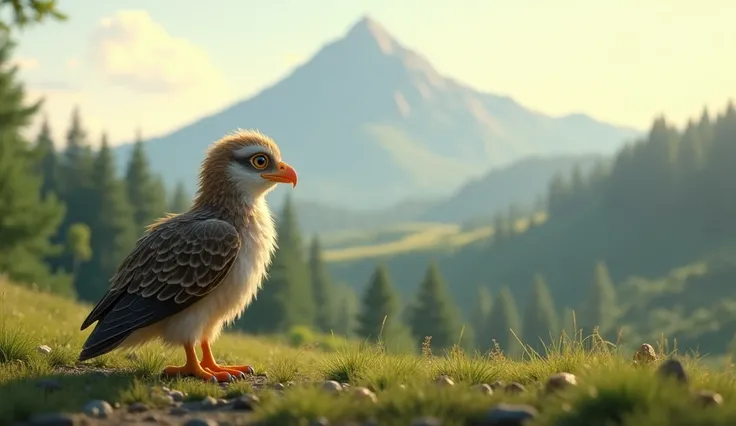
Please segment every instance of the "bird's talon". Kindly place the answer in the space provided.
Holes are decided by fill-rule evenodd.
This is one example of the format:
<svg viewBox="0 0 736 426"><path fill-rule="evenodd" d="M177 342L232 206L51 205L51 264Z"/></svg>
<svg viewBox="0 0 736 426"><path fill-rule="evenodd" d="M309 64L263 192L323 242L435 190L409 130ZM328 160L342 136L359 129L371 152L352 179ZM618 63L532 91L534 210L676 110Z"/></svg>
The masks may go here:
<svg viewBox="0 0 736 426"><path fill-rule="evenodd" d="M210 383L217 384L218 382L217 378L213 375L212 375L209 380Z"/></svg>
<svg viewBox="0 0 736 426"><path fill-rule="evenodd" d="M246 379L246 377L245 373L241 372L240 371L239 378L239 379L244 380Z"/></svg>

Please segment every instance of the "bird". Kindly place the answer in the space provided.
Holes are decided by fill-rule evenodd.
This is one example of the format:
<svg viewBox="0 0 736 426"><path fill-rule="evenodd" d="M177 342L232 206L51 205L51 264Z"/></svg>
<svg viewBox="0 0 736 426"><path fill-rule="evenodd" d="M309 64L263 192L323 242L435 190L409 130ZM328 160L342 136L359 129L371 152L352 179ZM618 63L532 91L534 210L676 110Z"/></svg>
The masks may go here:
<svg viewBox="0 0 736 426"><path fill-rule="evenodd" d="M219 366L213 355L211 345L220 335L224 326L237 319L254 299L261 288L277 246L275 223L264 197L280 183L296 186L298 179L295 169L283 161L280 150L274 140L258 131L238 129L210 145L200 166L197 191L190 209L184 213L166 215L150 224L129 254L123 259L110 281L108 290L90 312L81 325L81 331L98 322L84 343L79 356L80 361L88 360L121 348L134 348L160 338L166 345L183 347L186 357L185 365L165 367L163 374L169 376L193 376L209 382L227 382L254 374L253 367L246 365ZM202 361L197 358L196 345L202 349Z"/></svg>

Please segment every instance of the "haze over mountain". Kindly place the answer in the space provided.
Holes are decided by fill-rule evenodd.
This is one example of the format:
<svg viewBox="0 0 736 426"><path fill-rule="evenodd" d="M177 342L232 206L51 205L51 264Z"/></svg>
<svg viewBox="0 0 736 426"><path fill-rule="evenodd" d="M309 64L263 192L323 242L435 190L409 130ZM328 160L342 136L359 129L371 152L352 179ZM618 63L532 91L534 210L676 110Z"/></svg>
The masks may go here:
<svg viewBox="0 0 736 426"><path fill-rule="evenodd" d="M635 130L607 124L579 114L554 118L527 109L508 97L479 92L438 74L424 57L404 47L376 22L366 17L356 23L345 36L324 46L311 60L296 68L289 76L258 94L164 136L147 141L146 148L153 168L161 173L169 186L182 179L193 190L199 164L208 145L235 128L256 128L274 138L279 143L285 158L299 171L300 181L294 194L297 199L351 209L376 209L394 205L401 200L434 197L448 194L470 179L529 155L593 154L610 153L638 134ZM121 164L127 161L131 146L126 144L117 148ZM280 200L283 187L271 199Z"/></svg>

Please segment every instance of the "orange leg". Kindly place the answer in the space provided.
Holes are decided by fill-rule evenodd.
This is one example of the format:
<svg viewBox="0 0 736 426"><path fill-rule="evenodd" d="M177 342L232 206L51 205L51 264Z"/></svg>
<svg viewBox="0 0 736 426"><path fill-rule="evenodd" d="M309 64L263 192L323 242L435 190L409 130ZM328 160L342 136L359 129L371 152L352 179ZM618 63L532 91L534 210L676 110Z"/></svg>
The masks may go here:
<svg viewBox="0 0 736 426"><path fill-rule="evenodd" d="M169 366L164 369L164 375L171 376L192 376L212 382L226 382L231 380L231 375L226 372L216 372L208 371L201 366L200 364L193 344L188 344L184 346L186 357L186 362L184 366Z"/></svg>
<svg viewBox="0 0 736 426"><path fill-rule="evenodd" d="M216 363L212 353L211 348L207 340L202 340L201 347L203 354L203 361L200 363L201 367L208 371L219 373L224 372L233 375L234 377L245 378L245 376L254 374L254 371L252 367L247 365L239 366L220 366Z"/></svg>

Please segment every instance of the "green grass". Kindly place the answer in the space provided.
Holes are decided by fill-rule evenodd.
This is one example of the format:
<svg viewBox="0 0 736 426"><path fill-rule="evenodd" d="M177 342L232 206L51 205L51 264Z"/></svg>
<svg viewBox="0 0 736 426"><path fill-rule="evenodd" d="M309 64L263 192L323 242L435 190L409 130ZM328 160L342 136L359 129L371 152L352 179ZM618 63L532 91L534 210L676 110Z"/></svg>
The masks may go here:
<svg viewBox="0 0 736 426"><path fill-rule="evenodd" d="M730 361L708 366L694 356L680 356L691 379L688 387L657 376L657 364L638 366L631 361L630 352L594 337L563 337L541 355L528 350L522 360L510 359L497 351L486 355L466 354L457 349L446 354L431 354L431 348L425 347L422 355L388 354L377 345L354 345L337 337L332 346L307 343L298 348L288 344L289 338L256 338L233 334L225 335L215 346L216 356L230 362L246 362L267 373L269 382L295 382L280 396L269 389L253 390L247 382L232 384L227 390L191 379L161 380L158 374L165 364L183 362L180 351L153 344L145 347L132 358L125 352L115 353L80 365L74 361L86 334L77 330L89 307L0 281L0 424L11 423L41 412L62 411L77 412L92 398L127 404L140 401L155 407L162 404L161 394L150 390L152 386L166 386L186 392L191 400L206 396L227 397L256 391L262 401L254 416L265 425L300 425L322 416L334 422L374 420L383 425L406 425L418 416L433 416L443 419L445 425L473 424L498 402L531 404L541 413L531 425L727 425L736 424L736 376ZM541 390L548 376L562 371L577 375L578 385L551 395ZM473 389L471 385L498 381L522 383L528 391L517 395L499 391L490 396ZM702 407L692 393L703 388L721 393L725 402L722 406ZM351 387L339 395L329 394L318 385L326 379L350 383ZM373 390L377 396L376 403L355 397L354 388L361 386ZM38 381L56 379L63 389L49 393L37 387ZM433 383L440 375L450 376L456 385L446 388ZM50 356L39 353L36 348L43 343L53 348ZM71 369L87 369L79 374L68 374Z"/></svg>

